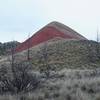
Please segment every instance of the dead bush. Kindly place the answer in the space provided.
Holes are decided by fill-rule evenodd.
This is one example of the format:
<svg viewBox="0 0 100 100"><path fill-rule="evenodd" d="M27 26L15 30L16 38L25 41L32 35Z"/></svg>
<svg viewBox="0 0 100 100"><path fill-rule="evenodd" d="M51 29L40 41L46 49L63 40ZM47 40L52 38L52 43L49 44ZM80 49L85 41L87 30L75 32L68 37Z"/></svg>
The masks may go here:
<svg viewBox="0 0 100 100"><path fill-rule="evenodd" d="M34 90L36 88L37 88L38 85L40 81L39 82L39 78L37 78L36 74L32 74L31 72L32 68L32 65L28 62L22 62L18 64L14 64L13 68L13 72L12 70L10 71L6 68L8 67L4 67L4 66L0 68L0 93L10 92L13 93L26 92ZM10 76L11 71L12 73Z"/></svg>

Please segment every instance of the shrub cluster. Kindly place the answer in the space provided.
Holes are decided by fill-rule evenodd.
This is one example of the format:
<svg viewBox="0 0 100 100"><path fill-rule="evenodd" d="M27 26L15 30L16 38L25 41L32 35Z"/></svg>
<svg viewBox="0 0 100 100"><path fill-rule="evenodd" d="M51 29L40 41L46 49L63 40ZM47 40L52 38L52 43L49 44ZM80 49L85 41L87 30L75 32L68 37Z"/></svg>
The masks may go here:
<svg viewBox="0 0 100 100"><path fill-rule="evenodd" d="M39 79L35 76L37 75L31 73L32 66L31 65L29 62L22 62L18 64L14 64L13 69L14 69L13 72L11 67L11 70L7 69L7 66L1 66L0 69L0 91L1 95L3 93L9 92L12 93L27 92L35 89L35 87L36 89L39 83Z"/></svg>

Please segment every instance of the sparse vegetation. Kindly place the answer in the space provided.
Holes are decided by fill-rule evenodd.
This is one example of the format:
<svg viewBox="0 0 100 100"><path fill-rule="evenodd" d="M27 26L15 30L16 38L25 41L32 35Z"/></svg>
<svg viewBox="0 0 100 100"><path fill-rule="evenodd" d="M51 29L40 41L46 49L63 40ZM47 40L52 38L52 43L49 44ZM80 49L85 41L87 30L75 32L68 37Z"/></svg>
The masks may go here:
<svg viewBox="0 0 100 100"><path fill-rule="evenodd" d="M52 70L52 68L50 64L49 63L49 58L48 51L47 42L45 43L44 44L40 49L40 51L38 55L39 63L41 63L41 64L40 68L39 66L40 72L45 73L46 77L49 78L50 77L50 73Z"/></svg>
<svg viewBox="0 0 100 100"><path fill-rule="evenodd" d="M73 40L69 41L64 40L61 40L53 42L51 41L44 45L43 44L38 47L30 49L30 58L32 58L28 61L23 60L18 62L14 61L13 67L14 71L12 71L12 68L5 64L4 65L0 67L0 94L1 92L0 100L99 100L100 98L99 94L100 94L100 63L98 55L96 48L96 45L98 45L98 43L93 41L78 41ZM26 53L25 52L21 54L20 55L20 59L23 58L23 59L28 57ZM14 57L18 59L19 55L14 55ZM45 75L47 77L44 77L44 73ZM3 95L6 94L6 96ZM15 60L17 59L12 59ZM39 72L41 71L42 73Z"/></svg>
<svg viewBox="0 0 100 100"><path fill-rule="evenodd" d="M52 41L47 43L47 52L46 50L48 57L48 65L52 67L50 68L53 69L54 71L54 69L58 70L62 69L66 67L67 68L71 68L75 69L73 68L87 69L94 68L98 68L100 64L100 58L98 57L97 48L96 48L98 44L98 43L94 41L82 40L60 40L56 41L52 42ZM37 69L41 68L39 66L42 66L43 62L41 61L40 63L40 58L41 48L43 48L43 44L40 44L39 46L32 48L30 52L31 54L31 56L30 56L33 60L33 65L37 66L38 67L34 67Z"/></svg>

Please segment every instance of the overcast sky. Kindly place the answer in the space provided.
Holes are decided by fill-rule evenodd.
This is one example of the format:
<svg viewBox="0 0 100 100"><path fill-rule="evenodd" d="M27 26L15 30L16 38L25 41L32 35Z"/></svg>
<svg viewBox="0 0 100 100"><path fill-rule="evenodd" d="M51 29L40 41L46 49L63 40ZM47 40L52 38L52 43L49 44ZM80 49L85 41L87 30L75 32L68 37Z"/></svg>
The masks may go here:
<svg viewBox="0 0 100 100"><path fill-rule="evenodd" d="M44 26L50 22L55 21L61 22L62 23L70 27L78 32L84 36L89 39L94 39L96 38L97 26L99 30L100 22L100 0L0 0L0 41L3 42L14 40L23 41L27 38L28 33L33 34Z"/></svg>

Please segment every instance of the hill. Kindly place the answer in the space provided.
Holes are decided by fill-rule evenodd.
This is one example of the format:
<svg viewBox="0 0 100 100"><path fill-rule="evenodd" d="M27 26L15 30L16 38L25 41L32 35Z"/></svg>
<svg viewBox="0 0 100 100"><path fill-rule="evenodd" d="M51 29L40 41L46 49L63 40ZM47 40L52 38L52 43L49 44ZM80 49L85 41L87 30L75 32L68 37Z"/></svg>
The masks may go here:
<svg viewBox="0 0 100 100"><path fill-rule="evenodd" d="M44 42L49 40L52 39L59 37L61 38L68 39L84 40L88 40L87 39L72 29L67 26L65 26L65 25L58 22L52 22L50 23L37 32L31 37L22 43L16 48L16 52L20 52L27 49L28 47L32 47Z"/></svg>

